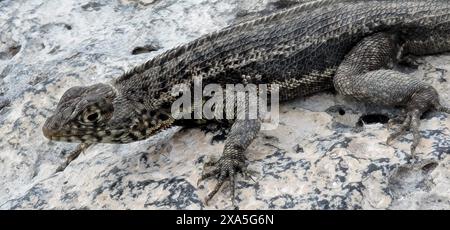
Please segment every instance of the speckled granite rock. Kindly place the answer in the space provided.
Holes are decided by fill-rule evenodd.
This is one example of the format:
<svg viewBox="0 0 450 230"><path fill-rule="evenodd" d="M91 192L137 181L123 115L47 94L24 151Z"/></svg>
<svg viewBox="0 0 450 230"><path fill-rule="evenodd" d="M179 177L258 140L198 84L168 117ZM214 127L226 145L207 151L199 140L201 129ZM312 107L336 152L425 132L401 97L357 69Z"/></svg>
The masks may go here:
<svg viewBox="0 0 450 230"><path fill-rule="evenodd" d="M100 144L90 148L62 172L54 174L55 169L64 161L66 153L73 149L76 145L47 141L41 133L41 126L65 90L72 86L106 81L165 50L236 21L298 2L294 1L250 0L212 0L118 1L94 0L48 1L40 0L18 1L0 1L0 96L0 133L0 209L221 209L230 207L228 188L223 189L212 201L210 206L204 206L202 200L215 182L210 180L197 187L196 182L201 173L203 162L220 155L224 142L212 142L214 134L206 134L197 129L180 131L176 128L146 141L125 145ZM277 130L262 132L248 150L249 168L256 172L255 182L239 178L237 195L242 209L450 209L450 116L438 113L427 114L422 121L421 133L424 137L418 148L418 162L410 162L406 156L411 139L409 135L390 146L383 144L389 134L384 123L387 117L376 114L391 115L395 110L376 110L331 94L321 94L305 99L300 99L282 106L281 123ZM450 105L450 74L433 71L422 66L414 75L434 85L440 93L444 104ZM450 70L450 54L424 58L434 67Z"/></svg>

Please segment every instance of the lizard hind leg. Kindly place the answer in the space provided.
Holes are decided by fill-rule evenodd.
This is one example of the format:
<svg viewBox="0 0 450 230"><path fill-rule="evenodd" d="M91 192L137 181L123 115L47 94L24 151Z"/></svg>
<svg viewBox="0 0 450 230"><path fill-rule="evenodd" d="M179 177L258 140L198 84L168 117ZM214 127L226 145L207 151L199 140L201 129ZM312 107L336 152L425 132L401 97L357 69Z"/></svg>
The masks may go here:
<svg viewBox="0 0 450 230"><path fill-rule="evenodd" d="M414 134L411 146L411 154L414 154L421 138L419 130L420 122L420 116L426 111L433 108L444 112L448 112L449 108L441 106L439 102L439 95L433 87L406 74L389 69L390 63L400 47L399 41L395 36L384 33L378 33L364 39L354 47L344 59L338 69L334 78L334 84L337 91L342 95L352 97L360 101L391 106L400 106L405 108L406 116L397 118L392 121L403 122L399 129L389 136L387 142L389 143L401 135L405 134L408 129Z"/></svg>

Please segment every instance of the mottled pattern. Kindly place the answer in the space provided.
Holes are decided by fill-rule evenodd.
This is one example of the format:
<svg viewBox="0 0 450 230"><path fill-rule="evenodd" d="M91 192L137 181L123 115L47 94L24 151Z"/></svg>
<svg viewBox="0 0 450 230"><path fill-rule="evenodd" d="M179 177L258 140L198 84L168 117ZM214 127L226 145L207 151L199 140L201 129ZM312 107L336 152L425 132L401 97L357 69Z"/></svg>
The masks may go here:
<svg viewBox="0 0 450 230"><path fill-rule="evenodd" d="M195 78L201 78L204 83L229 84L243 83L266 84L277 83L280 87L282 101L329 89L334 71L337 67L335 83L339 92L367 102L407 107L407 114L401 116L402 127L388 138L389 143L410 128L415 136L410 150L413 155L420 140L419 117L431 107L443 112L449 109L439 104L439 96L434 88L393 72L387 73L383 70L395 55L398 59L407 54L431 54L440 51L450 50L449 33L450 27L450 6L441 0L418 1L414 0L392 1L340 1L318 0L235 25L201 37L189 43L170 50L131 70L109 84L100 84L83 88L71 88L61 99L54 115L47 120L43 128L44 135L52 140L91 143L127 143L145 139L173 125L175 119L170 116L170 107L177 97L171 94L173 87L183 83L194 88ZM205 175L201 179L217 176L218 182L206 199L206 203L215 195L227 178L229 178L234 202L235 173L244 170L245 164L244 152L256 135L260 127L259 121L245 120L235 122L227 139L223 155L217 163L207 163L218 167ZM391 87L397 89L389 95ZM430 32L429 36L422 36L426 32ZM415 51L410 48L420 49Z"/></svg>

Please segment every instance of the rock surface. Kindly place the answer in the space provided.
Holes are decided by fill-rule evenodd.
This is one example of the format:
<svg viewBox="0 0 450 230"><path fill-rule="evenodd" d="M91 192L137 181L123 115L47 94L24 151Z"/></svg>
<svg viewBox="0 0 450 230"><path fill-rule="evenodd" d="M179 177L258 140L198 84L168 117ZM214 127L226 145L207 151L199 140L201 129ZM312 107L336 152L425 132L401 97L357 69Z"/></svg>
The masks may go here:
<svg viewBox="0 0 450 230"><path fill-rule="evenodd" d="M208 180L197 187L196 182L201 174L203 162L220 155L223 145L221 141L212 143L214 135L195 129L180 131L176 128L148 140L126 145L98 144L90 148L60 173L53 173L64 161L66 154L75 148L74 144L51 142L42 137L41 127L65 90L72 86L104 82L170 48L248 17L269 12L295 3L295 1L251 0L134 0L107 1L103 0L40 0L18 1L0 1L0 133L0 209L230 209L229 190L227 186L206 206L201 202L216 181ZM249 168L257 173L254 181L239 177L237 185L238 206L242 209L450 209L450 116L440 113L428 113L422 121L421 132L423 138L418 148L417 162L407 158L412 135L401 138L391 146L386 146L385 141L389 133L385 125L386 115L392 115L393 111L385 109L379 110L353 102L347 101L336 95L326 93L297 100L281 106L280 124L277 130L261 132L248 151ZM423 58L429 65L422 65L413 75L437 87L444 105L450 106L450 74L445 71L434 71L426 66L450 70L450 54ZM362 127L354 128L357 123Z"/></svg>

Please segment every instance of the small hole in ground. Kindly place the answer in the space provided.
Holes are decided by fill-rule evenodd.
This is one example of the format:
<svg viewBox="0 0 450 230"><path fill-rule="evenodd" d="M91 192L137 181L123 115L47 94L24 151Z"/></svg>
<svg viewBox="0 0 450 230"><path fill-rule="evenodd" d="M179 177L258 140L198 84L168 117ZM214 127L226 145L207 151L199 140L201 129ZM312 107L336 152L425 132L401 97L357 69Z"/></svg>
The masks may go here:
<svg viewBox="0 0 450 230"><path fill-rule="evenodd" d="M19 44L18 46L14 46L9 48L9 50L8 50L11 56L14 56L20 51L21 47Z"/></svg>
<svg viewBox="0 0 450 230"><path fill-rule="evenodd" d="M144 46L136 47L131 51L132 55L136 55L144 53L149 53L155 51L157 51L159 48L153 45L146 45Z"/></svg>
<svg viewBox="0 0 450 230"><path fill-rule="evenodd" d="M21 45L14 45L9 47L4 50L0 50L0 60L6 59L10 59L14 57L18 52L19 54L20 48L21 50Z"/></svg>
<svg viewBox="0 0 450 230"><path fill-rule="evenodd" d="M424 112L420 117L420 119L430 119L434 116L436 115L433 110L428 110Z"/></svg>
<svg viewBox="0 0 450 230"><path fill-rule="evenodd" d="M428 173L434 170L438 165L436 162L431 162L433 163L429 163L423 166L422 169L425 173Z"/></svg>
<svg viewBox="0 0 450 230"><path fill-rule="evenodd" d="M357 123L357 125L361 126L364 124L374 124L379 123L384 124L388 123L389 119L388 116L381 114L367 114L369 115L364 115L360 117Z"/></svg>
<svg viewBox="0 0 450 230"><path fill-rule="evenodd" d="M2 109L10 104L10 100L8 99L0 98L0 110L2 110Z"/></svg>

